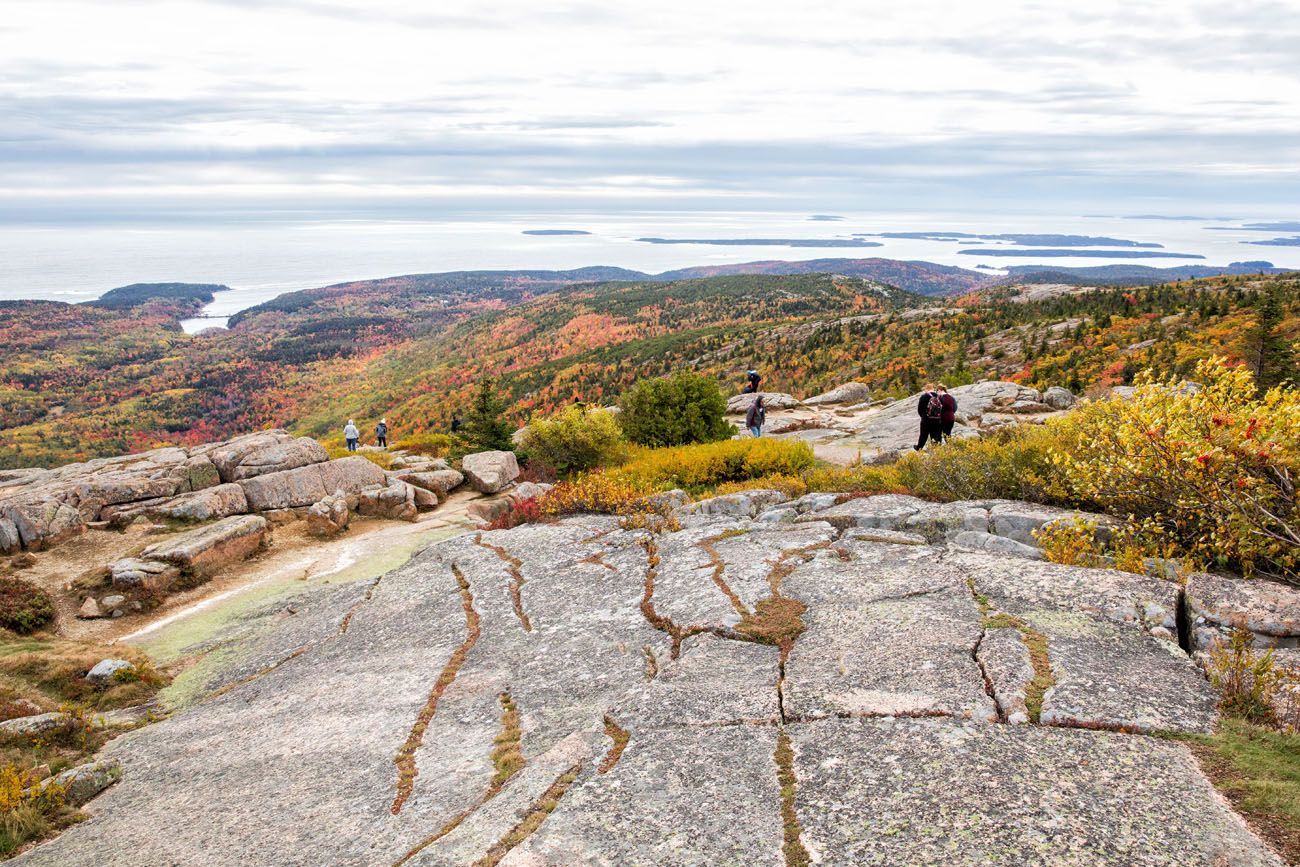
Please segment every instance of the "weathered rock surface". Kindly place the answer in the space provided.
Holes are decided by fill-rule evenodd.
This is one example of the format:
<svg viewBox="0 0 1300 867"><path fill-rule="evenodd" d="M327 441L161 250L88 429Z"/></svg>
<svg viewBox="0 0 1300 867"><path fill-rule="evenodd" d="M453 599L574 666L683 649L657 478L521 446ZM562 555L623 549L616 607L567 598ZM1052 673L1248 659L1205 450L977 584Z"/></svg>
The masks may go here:
<svg viewBox="0 0 1300 867"><path fill-rule="evenodd" d="M683 505L675 510L679 515L707 515L752 518L765 508L785 502L787 497L779 491L763 489L758 489L718 496Z"/></svg>
<svg viewBox="0 0 1300 867"><path fill-rule="evenodd" d="M37 735L57 729L66 725L70 722L71 718L68 714L61 712L47 712L0 721L0 734L7 736L26 736Z"/></svg>
<svg viewBox="0 0 1300 867"><path fill-rule="evenodd" d="M104 659L91 668L86 675L87 680L98 685L104 685L112 682L119 671L125 671L134 670L134 664L127 660L121 659Z"/></svg>
<svg viewBox="0 0 1300 867"><path fill-rule="evenodd" d="M789 394L783 393L760 392L756 393L743 393L730 397L727 402L727 414L742 414L746 413L756 397L762 396L765 409L784 409L796 407L801 405L801 401Z"/></svg>
<svg viewBox="0 0 1300 867"><path fill-rule="evenodd" d="M852 382L841 385L831 390L815 396L807 398L802 402L806 405L813 406L829 404L860 403L871 400L870 388L863 383Z"/></svg>
<svg viewBox="0 0 1300 867"><path fill-rule="evenodd" d="M412 521L417 517L418 511L415 500L414 488L402 481L392 480L386 486L363 489L357 496L357 512L363 515L388 519Z"/></svg>
<svg viewBox="0 0 1300 867"><path fill-rule="evenodd" d="M62 790L68 803L79 806L90 800L119 779L121 775L121 769L117 761L93 761L66 770L45 782L43 786L56 785Z"/></svg>
<svg viewBox="0 0 1300 867"><path fill-rule="evenodd" d="M442 497L461 485L464 481L464 475L456 470L446 469L439 470L412 472L404 472L397 474L397 478L415 487L433 492Z"/></svg>
<svg viewBox="0 0 1300 867"><path fill-rule="evenodd" d="M253 515L242 515L228 518L169 538L164 541L148 547L141 554L141 560L169 563L196 574L210 574L224 566L247 558L260 549L264 543L268 525L264 517Z"/></svg>
<svg viewBox="0 0 1300 867"><path fill-rule="evenodd" d="M501 491L519 476L519 468L514 453L509 451L488 451L466 455L462 460L462 469L466 479L474 489L482 493L493 494Z"/></svg>
<svg viewBox="0 0 1300 867"><path fill-rule="evenodd" d="M1052 386L1042 392L1041 399L1044 404L1055 410L1066 410L1072 408L1079 399L1069 390L1059 386Z"/></svg>
<svg viewBox="0 0 1300 867"><path fill-rule="evenodd" d="M763 523L744 516L694 514L684 530L653 535L595 515L460 536L429 548L405 566L363 585L326 586L307 594L263 637L225 656L221 693L108 745L103 760L121 762L122 779L97 798L91 818L16 859L26 865L394 864L468 864L492 854L503 865L783 863L782 845L804 846L815 864L1278 864L1203 778L1184 745L1128 733L1135 729L1205 731L1214 720L1214 696L1195 662L1157 632L1172 629L1179 588L1172 583L1119 572L1074 568L930 544L974 516L989 531L989 506L953 505L924 517L925 532L858 523L891 510L846 513L842 531L816 515L836 509L833 497L791 502L802 523ZM1028 720L1027 683L1035 676L1030 641L1046 647L1051 684L1042 700L1043 726ZM501 750L516 744L524 763L517 773L502 771Z"/></svg>
<svg viewBox="0 0 1300 867"><path fill-rule="evenodd" d="M1190 616L1193 620L1193 644L1196 649L1205 650L1218 640L1227 640L1235 628L1244 628L1255 635L1255 645L1263 647L1300 648L1300 588L1261 578L1244 581L1205 573L1189 575L1186 588L1186 597Z"/></svg>
<svg viewBox="0 0 1300 867"><path fill-rule="evenodd" d="M239 482L247 498L250 510L255 512L310 506L332 493L341 490L347 494L356 494L369 487L386 486L389 480L383 470L363 457L354 456L287 470L263 474Z"/></svg>
<svg viewBox="0 0 1300 867"><path fill-rule="evenodd" d="M110 568L112 586L119 589L129 589L139 587L151 589L163 589L180 574L178 565L166 561L135 558L125 558L114 562Z"/></svg>
<svg viewBox="0 0 1300 867"><path fill-rule="evenodd" d="M294 469L303 466L328 460L327 452L316 441L305 437L295 439L284 431L272 430L247 435L210 447L202 452L216 467L223 482L234 482L270 473Z"/></svg>
<svg viewBox="0 0 1300 867"><path fill-rule="evenodd" d="M796 807L806 846L827 864L1060 865L1281 865L1205 781L1185 745L1141 737L1037 727L963 724L942 720L834 720L790 728L798 785Z"/></svg>

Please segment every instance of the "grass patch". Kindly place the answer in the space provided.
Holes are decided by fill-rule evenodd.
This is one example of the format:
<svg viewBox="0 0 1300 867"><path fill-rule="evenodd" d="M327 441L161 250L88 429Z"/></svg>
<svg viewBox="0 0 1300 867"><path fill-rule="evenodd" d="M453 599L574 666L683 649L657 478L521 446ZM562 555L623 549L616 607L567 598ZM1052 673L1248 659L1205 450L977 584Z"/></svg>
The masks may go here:
<svg viewBox="0 0 1300 867"><path fill-rule="evenodd" d="M559 777L543 794L520 823L515 826L506 836L492 846L486 855L475 863L473 867L494 867L504 858L506 854L538 829L545 820L558 806L560 800L577 777L582 765L575 765Z"/></svg>
<svg viewBox="0 0 1300 867"><path fill-rule="evenodd" d="M598 773L603 774L613 769L618 762L630 739L630 732L617 724L611 716L607 715L604 718L604 733L611 739L612 745L598 768Z"/></svg>
<svg viewBox="0 0 1300 867"><path fill-rule="evenodd" d="M1241 720L1224 719L1215 734L1207 736L1188 736L1186 740L1207 776L1261 836L1279 852L1287 863L1300 863L1300 733L1285 733Z"/></svg>
<svg viewBox="0 0 1300 867"><path fill-rule="evenodd" d="M521 750L521 734L519 712L508 692L502 692L499 698L502 707L501 732L495 737L491 757L494 769L490 797L524 767L525 760Z"/></svg>
<svg viewBox="0 0 1300 867"><path fill-rule="evenodd" d="M393 458L392 453L385 451L364 450L350 451L345 447L335 447L327 450L327 454L331 460L355 456L363 457L385 470L391 469Z"/></svg>

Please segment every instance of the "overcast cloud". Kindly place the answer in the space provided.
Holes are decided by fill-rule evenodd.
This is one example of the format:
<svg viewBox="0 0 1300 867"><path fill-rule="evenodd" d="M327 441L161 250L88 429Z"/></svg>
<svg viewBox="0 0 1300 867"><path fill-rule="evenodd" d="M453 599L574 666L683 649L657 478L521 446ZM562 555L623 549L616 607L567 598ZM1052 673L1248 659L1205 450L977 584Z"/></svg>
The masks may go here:
<svg viewBox="0 0 1300 867"><path fill-rule="evenodd" d="M605 207L830 210L921 207L1194 212L1207 207L1264 214L1282 211L1300 199L1300 2L936 2L721 2L589 3L262 0L8 0L0 40L0 211L13 221L172 219L305 213L402 217L466 211Z"/></svg>

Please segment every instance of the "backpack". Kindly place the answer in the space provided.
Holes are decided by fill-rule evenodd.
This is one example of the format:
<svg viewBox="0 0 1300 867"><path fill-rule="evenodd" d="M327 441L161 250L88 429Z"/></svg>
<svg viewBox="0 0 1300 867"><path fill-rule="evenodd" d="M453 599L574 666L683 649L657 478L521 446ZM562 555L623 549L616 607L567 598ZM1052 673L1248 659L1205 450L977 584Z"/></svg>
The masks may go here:
<svg viewBox="0 0 1300 867"><path fill-rule="evenodd" d="M926 417L930 419L937 419L941 418L943 411L943 403L939 393L932 393L926 406Z"/></svg>

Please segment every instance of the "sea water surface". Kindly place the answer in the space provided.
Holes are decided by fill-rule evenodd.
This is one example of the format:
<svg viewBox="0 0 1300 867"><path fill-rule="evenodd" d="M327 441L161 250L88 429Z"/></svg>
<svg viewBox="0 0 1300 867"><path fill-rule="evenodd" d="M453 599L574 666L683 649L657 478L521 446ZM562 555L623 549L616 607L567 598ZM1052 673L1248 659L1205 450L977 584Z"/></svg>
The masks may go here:
<svg viewBox="0 0 1300 867"><path fill-rule="evenodd" d="M204 310L204 317L185 322L187 331L223 324L231 314L286 292L349 281L406 274L471 269L563 269L606 264L649 272L759 260L879 257L927 261L1000 274L1009 265L1090 266L1120 263L1165 266L1265 260L1282 267L1300 267L1300 247L1245 244L1300 232L1250 230L1248 223L1278 219L1275 215L1238 214L1231 218L1136 219L1122 216L1067 216L934 213L841 213L837 219L812 219L812 214L767 212L638 212L589 214L535 214L419 220L260 221L210 224L45 226L0 224L0 299L92 300L113 287L139 282L219 283L232 286ZM882 246L808 247L777 244L734 246L647 243L636 239L811 239L848 241L865 233L932 231L991 234L1028 233L1101 236L1161 246L1157 252L1189 254L1189 258L1130 258L1123 255L1016 257L970 254L963 250L1026 248L1001 241L863 237ZM527 230L578 230L589 234L524 234ZM1093 250L1124 250L1104 245Z"/></svg>

